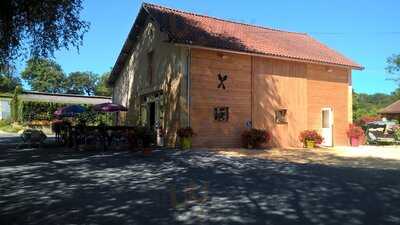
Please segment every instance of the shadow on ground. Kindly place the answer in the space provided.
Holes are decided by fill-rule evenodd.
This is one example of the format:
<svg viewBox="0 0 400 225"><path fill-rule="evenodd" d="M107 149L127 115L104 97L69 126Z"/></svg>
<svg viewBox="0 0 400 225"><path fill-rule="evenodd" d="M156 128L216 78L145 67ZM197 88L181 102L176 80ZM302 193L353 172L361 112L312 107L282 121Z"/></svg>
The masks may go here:
<svg viewBox="0 0 400 225"><path fill-rule="evenodd" d="M286 224L400 224L400 170L346 167L315 164L303 164L250 157L231 157L214 152L197 150L184 152L168 151L156 151L152 157L145 157L128 152L106 153L80 153L59 149L10 149L0 151L0 224L171 224Z"/></svg>

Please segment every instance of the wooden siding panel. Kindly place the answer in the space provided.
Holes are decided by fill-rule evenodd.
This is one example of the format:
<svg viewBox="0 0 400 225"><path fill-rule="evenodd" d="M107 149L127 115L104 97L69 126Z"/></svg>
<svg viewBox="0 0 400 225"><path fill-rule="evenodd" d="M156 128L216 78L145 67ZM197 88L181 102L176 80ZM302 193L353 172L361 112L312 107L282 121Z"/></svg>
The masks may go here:
<svg viewBox="0 0 400 225"><path fill-rule="evenodd" d="M197 134L193 139L193 145L199 147L236 147L240 146L240 135L245 127L245 122L251 119L251 65L250 56L246 56L234 54L224 54L224 57L218 52L204 50L192 50L191 57L191 71L190 75L191 81L191 95L190 110L191 126ZM214 121L214 107L225 106L229 107L229 120L226 122L220 122ZM220 73L229 76L225 82L226 90L216 88L219 83L216 75Z"/></svg>
<svg viewBox="0 0 400 225"><path fill-rule="evenodd" d="M329 68L333 70L328 73L328 68L324 66L313 65L309 64L308 68L308 125L309 129L315 129L320 131L322 126L321 117L321 108L329 107L333 109L334 116L333 139L334 145L348 145L348 138L345 136L349 121L349 117L348 115L351 110L348 97L349 74L350 74L348 70L339 68Z"/></svg>
<svg viewBox="0 0 400 225"><path fill-rule="evenodd" d="M349 70L334 67L330 73L326 66L321 66L309 64L257 57L224 53L224 57L218 52L197 49L192 51L190 78L191 87L190 92L191 98L190 103L191 125L197 134L193 141L194 146L201 147L236 147L240 145L240 134L245 128L245 122L253 119L253 127L266 129L272 133L272 146L297 147L301 146L298 137L299 133L306 129L315 129L321 131L321 108L330 107L334 110L334 144L339 145L347 144L347 138L345 134L351 109L348 98ZM229 122L215 122L213 116L213 108L220 106L228 106L230 109ZM275 124L275 111L280 109L287 109L288 124ZM228 79L225 83L227 90L217 89L218 83L217 74L228 74ZM251 91L253 85L253 97Z"/></svg>
<svg viewBox="0 0 400 225"><path fill-rule="evenodd" d="M274 146L300 146L298 139L299 132L307 128L307 90L306 71L305 64L284 61L272 59L260 58L254 58L254 93L253 104L254 106L253 123L256 128L266 129L272 133L272 140L271 144ZM275 123L275 111L280 109L287 109L287 124L279 124Z"/></svg>

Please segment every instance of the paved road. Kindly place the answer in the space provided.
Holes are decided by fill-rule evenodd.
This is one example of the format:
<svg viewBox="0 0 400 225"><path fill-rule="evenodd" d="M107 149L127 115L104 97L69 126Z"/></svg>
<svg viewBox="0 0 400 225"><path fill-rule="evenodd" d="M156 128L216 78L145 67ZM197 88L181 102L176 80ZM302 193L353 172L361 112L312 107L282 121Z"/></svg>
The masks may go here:
<svg viewBox="0 0 400 225"><path fill-rule="evenodd" d="M51 148L43 149L10 149L0 151L0 224L122 224L286 224L336 224L340 225L373 224L400 224L400 170L390 170L342 167L278 162L265 159L247 158L233 158L206 151L199 150L186 152L156 151L152 157L145 157L128 152L106 153L97 152L83 153Z"/></svg>

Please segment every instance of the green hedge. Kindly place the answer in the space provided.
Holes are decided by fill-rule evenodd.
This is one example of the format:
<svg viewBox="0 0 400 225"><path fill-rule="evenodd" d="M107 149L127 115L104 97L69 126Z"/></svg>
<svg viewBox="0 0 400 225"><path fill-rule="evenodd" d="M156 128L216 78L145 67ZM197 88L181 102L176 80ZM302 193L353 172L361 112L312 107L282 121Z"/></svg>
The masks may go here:
<svg viewBox="0 0 400 225"><path fill-rule="evenodd" d="M65 104L58 103L42 102L23 102L22 105L22 121L25 122L35 120L50 120L54 119L53 113L59 108L65 106Z"/></svg>
<svg viewBox="0 0 400 225"><path fill-rule="evenodd" d="M67 104L60 103L44 102L30 102L22 102L19 110L21 114L21 122L30 122L35 120L44 121L42 120L50 121L55 119L54 112L59 108L66 106ZM96 113L92 111L92 105L81 104L87 111L81 114L76 119L84 121L89 125L96 125L102 122L102 123L111 124L112 122L112 115L105 113Z"/></svg>

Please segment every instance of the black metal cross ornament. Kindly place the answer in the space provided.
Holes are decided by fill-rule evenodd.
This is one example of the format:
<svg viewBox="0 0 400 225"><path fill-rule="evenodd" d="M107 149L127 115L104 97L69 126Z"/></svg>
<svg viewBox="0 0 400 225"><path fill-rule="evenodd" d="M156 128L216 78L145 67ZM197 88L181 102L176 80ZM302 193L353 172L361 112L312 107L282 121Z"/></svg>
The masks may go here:
<svg viewBox="0 0 400 225"><path fill-rule="evenodd" d="M220 83L219 83L217 88L221 88L225 90L226 88L224 82L225 81L226 81L228 77L229 76L225 75L218 74L218 79Z"/></svg>

